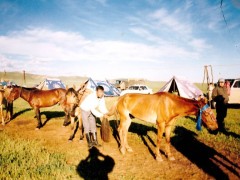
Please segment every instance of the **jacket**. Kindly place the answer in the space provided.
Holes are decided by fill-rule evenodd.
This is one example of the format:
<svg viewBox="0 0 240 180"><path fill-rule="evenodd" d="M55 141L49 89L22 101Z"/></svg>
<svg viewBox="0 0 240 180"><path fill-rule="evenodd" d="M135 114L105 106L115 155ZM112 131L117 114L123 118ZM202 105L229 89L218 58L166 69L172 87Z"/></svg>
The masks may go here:
<svg viewBox="0 0 240 180"><path fill-rule="evenodd" d="M212 94L212 99L217 103L222 103L227 104L229 100L228 93L228 91L226 87L225 86L223 87L218 86L214 88Z"/></svg>

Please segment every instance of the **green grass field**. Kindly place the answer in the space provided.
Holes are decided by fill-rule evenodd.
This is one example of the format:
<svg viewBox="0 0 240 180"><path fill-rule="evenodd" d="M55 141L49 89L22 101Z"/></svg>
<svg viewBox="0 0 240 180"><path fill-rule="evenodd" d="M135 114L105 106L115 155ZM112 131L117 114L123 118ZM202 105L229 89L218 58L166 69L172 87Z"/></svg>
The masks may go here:
<svg viewBox="0 0 240 180"><path fill-rule="evenodd" d="M210 134L205 127L199 133L195 128L196 124L195 117L186 117L178 119L173 127L172 140L172 151L177 161L171 162L165 158L163 163L160 164L155 161L152 153L154 150L156 138L156 125L141 121L134 118L128 134L129 144L134 148L134 153L123 156L120 154L116 140L112 137L111 142L103 144L103 147L99 149L105 156L109 156L114 160L115 165L112 171L108 173L109 179L210 179L217 179L220 177L231 179L239 179L240 167L240 119L238 107L233 107L228 109L228 115L225 121L228 129L227 133ZM76 170L80 163L88 157L88 150L85 140L81 143L78 142L79 133L71 144L67 140L71 132L70 127L62 128L63 114L59 106L41 109L43 122L47 121L46 125L39 131L34 130L37 122L34 118L34 113L26 102L19 98L14 104L15 119L8 123L5 127L1 126L0 131L0 179L80 179L84 177ZM155 82L148 82L149 87L158 90L159 83ZM116 98L106 98L108 108L110 108ZM93 164L93 169L99 169L98 164ZM164 150L165 141L163 145L160 150ZM115 118L110 117L110 123ZM69 81L66 77L66 81L71 83L74 81Z"/></svg>

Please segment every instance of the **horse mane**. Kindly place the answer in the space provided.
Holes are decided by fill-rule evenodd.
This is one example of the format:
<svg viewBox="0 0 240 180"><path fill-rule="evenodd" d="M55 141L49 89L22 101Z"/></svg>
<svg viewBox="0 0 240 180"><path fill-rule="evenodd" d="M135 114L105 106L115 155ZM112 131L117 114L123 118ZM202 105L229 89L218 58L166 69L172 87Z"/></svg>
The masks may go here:
<svg viewBox="0 0 240 180"><path fill-rule="evenodd" d="M69 93L72 93L76 95L77 96L78 95L77 91L73 88L72 87L68 89L66 93L67 96Z"/></svg>
<svg viewBox="0 0 240 180"><path fill-rule="evenodd" d="M171 93L165 92L159 92L156 94L160 95L163 94L167 94L169 96L173 99L179 100L180 101L184 103L189 103L193 104L198 107L199 107L199 101L192 99L190 99L178 96L179 95L175 95Z"/></svg>

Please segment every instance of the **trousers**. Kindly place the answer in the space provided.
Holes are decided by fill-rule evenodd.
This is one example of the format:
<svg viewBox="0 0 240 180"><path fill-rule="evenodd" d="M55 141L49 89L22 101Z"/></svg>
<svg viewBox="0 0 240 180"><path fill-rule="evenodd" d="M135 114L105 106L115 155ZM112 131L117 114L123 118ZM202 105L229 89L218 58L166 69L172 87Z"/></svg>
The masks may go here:
<svg viewBox="0 0 240 180"><path fill-rule="evenodd" d="M219 128L220 129L224 129L225 127L224 119L227 115L227 104L221 103L217 103L216 106L217 120Z"/></svg>
<svg viewBox="0 0 240 180"><path fill-rule="evenodd" d="M87 133L96 133L96 120L94 116L91 112L92 111L85 111L81 109L82 120L83 124L84 131L85 135Z"/></svg>

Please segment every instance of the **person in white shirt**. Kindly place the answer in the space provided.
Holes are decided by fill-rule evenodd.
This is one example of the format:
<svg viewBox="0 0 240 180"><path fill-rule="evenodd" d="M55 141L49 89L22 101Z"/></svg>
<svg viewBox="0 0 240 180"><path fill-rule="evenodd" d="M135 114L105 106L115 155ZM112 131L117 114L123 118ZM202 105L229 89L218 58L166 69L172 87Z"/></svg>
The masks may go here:
<svg viewBox="0 0 240 180"><path fill-rule="evenodd" d="M85 133L88 144L89 149L90 148L94 146L100 146L97 140L96 121L96 117L100 118L102 117L106 118L108 117L107 115L108 111L105 104L104 93L104 88L101 86L97 86L96 88L96 92L89 94L83 101L80 106L82 116L82 120L84 129L84 133ZM92 135L92 139L91 137Z"/></svg>

